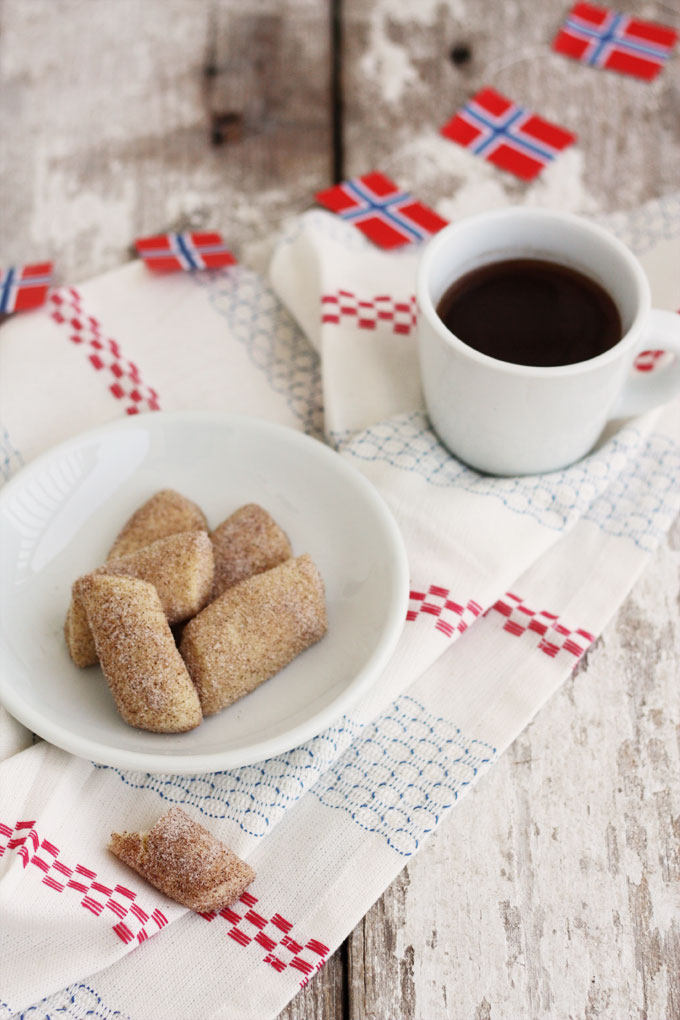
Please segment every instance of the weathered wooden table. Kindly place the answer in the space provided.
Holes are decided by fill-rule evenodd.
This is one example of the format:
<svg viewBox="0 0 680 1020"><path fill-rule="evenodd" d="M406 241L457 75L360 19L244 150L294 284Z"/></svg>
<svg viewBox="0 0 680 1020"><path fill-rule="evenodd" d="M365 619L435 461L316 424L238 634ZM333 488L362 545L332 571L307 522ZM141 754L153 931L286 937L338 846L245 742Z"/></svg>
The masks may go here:
<svg viewBox="0 0 680 1020"><path fill-rule="evenodd" d="M450 166L434 158L431 138L436 129L476 88L487 83L577 131L581 141L529 191L529 200L584 212L627 209L680 188L679 57L651 84L589 69L551 53L548 45L568 6L567 0L497 2L486 0L250 0L0 0L2 261L52 257L59 282L76 282L124 262L133 237L175 227L221 227L242 260L263 270L273 234L332 179L381 167L431 202L448 195L447 216L526 197L527 185L452 150ZM286 1020L476 1020L532 1018L680 1018L680 692L680 528L677 524L580 668L405 870L314 980L281 1015ZM680 12L669 3L634 4L625 0L617 6L679 25Z"/></svg>

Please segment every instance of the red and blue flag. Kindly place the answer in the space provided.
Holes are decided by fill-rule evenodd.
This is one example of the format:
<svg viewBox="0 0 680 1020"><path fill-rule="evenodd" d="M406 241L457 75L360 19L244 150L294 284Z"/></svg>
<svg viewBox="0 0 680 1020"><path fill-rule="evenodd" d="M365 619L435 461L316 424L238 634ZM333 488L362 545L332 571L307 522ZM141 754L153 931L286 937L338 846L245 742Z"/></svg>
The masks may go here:
<svg viewBox="0 0 680 1020"><path fill-rule="evenodd" d="M484 88L469 100L441 129L443 135L499 167L527 180L531 180L564 149L576 140L575 135L516 104L491 88Z"/></svg>
<svg viewBox="0 0 680 1020"><path fill-rule="evenodd" d="M135 247L149 268L157 271L198 270L219 268L235 264L237 260L226 247L221 235L214 232L186 232L184 233L171 233L135 240Z"/></svg>
<svg viewBox="0 0 680 1020"><path fill-rule="evenodd" d="M317 202L357 227L368 239L381 248L391 249L424 240L444 227L448 222L430 208L414 198L410 193L403 191L385 175L379 172L373 172L348 180L316 194Z"/></svg>
<svg viewBox="0 0 680 1020"><path fill-rule="evenodd" d="M570 11L566 20L554 40L553 49L562 54L581 61L591 66L609 69L648 80L655 78L662 69L678 37L678 31L660 24L645 21L585 2L578 2Z"/></svg>
<svg viewBox="0 0 680 1020"><path fill-rule="evenodd" d="M0 314L8 314L18 311L28 310L39 306L44 303L51 280L52 270L52 262L10 267L0 271Z"/></svg>

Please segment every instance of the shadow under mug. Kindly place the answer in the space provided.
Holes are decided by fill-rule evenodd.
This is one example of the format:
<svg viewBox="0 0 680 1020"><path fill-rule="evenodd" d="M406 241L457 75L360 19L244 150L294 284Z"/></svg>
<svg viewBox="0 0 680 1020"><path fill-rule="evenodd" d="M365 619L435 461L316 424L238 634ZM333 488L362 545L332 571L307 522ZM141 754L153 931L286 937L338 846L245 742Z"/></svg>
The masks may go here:
<svg viewBox="0 0 680 1020"><path fill-rule="evenodd" d="M577 216L544 210L513 208L470 217L445 227L428 244L419 263L417 285L419 358L425 402L433 428L450 451L469 465L485 473L501 475L534 474L560 469L583 457L596 443L608 420L640 414L667 401L680 392L680 315L651 308L649 284L640 263L625 245L607 231ZM598 282L615 301L621 317L623 337L615 346L590 360L558 367L531 367L493 359L465 344L444 325L435 308L452 282L481 265L513 258L545 259L576 269ZM664 349L675 354L672 364L651 373L632 373L635 356L645 349ZM498 329L503 330L503 311L499 308Z"/></svg>

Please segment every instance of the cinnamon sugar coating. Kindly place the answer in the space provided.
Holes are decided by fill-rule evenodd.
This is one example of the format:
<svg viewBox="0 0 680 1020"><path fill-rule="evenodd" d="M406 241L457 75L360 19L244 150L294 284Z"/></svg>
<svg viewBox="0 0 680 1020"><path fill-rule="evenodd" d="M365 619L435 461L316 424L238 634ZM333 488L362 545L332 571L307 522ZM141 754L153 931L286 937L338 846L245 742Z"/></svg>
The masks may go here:
<svg viewBox="0 0 680 1020"><path fill-rule="evenodd" d="M213 582L214 568L212 545L205 531L187 531L163 538L129 555L110 561L93 571L94 575L107 574L133 577L152 583L157 591L165 614L170 624L176 624L197 614L209 600ZM72 598L65 625L65 635L70 654L75 664L82 668L97 663L97 655L86 614L79 595L79 579L72 587Z"/></svg>
<svg viewBox="0 0 680 1020"><path fill-rule="evenodd" d="M198 506L182 495L170 489L159 491L133 513L117 537L108 555L106 560L116 559L134 552L158 540L180 532L193 531L209 531L205 516Z"/></svg>
<svg viewBox="0 0 680 1020"><path fill-rule="evenodd" d="M326 633L327 623L323 582L310 556L303 555L241 582L228 590L186 625L180 645L180 650L199 695L204 715L212 715L245 695L276 673Z"/></svg>
<svg viewBox="0 0 680 1020"><path fill-rule="evenodd" d="M98 661L95 645L85 610L81 600L74 592L67 613L64 628L64 634L67 647L72 660L76 666L83 668L93 665Z"/></svg>
<svg viewBox="0 0 680 1020"><path fill-rule="evenodd" d="M202 717L198 696L176 646L155 587L148 582L125 576L106 574L90 574L78 580L78 592L87 616L102 669L122 717L129 725L146 730L168 733L183 732L194 728L200 724Z"/></svg>
<svg viewBox="0 0 680 1020"><path fill-rule="evenodd" d="M229 906L237 900L255 877L253 869L206 829L191 819L180 807L173 807L155 823L146 835L138 833L112 833L109 848L117 857L140 874L151 884L173 900L193 910L202 912L216 911Z"/></svg>
<svg viewBox="0 0 680 1020"><path fill-rule="evenodd" d="M239 509L216 528L210 535L214 550L215 564L215 576L212 596L213 600L235 584L251 576L273 568L291 557L292 551L288 538L266 510L256 504L247 504Z"/></svg>

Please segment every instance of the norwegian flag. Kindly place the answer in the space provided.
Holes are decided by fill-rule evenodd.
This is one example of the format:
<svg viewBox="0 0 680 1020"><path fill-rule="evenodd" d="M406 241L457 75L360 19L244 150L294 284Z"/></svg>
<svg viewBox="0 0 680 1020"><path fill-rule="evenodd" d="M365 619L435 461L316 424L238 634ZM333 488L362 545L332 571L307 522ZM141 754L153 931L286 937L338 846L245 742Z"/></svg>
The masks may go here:
<svg viewBox="0 0 680 1020"><path fill-rule="evenodd" d="M150 269L158 271L197 270L219 268L237 263L235 257L228 251L220 234L212 232L188 232L186 233L173 233L135 240L135 247Z"/></svg>
<svg viewBox="0 0 680 1020"><path fill-rule="evenodd" d="M42 263L8 268L0 271L0 314L9 314L13 312L31 309L39 306L44 303L51 280L52 270L52 262Z"/></svg>
<svg viewBox="0 0 680 1020"><path fill-rule="evenodd" d="M320 204L353 224L375 244L381 248L392 249L414 242L419 242L437 232L449 222L430 208L415 199L407 192L401 191L394 182L382 173L373 172L338 184L317 194L316 199Z"/></svg>
<svg viewBox="0 0 680 1020"><path fill-rule="evenodd" d="M531 180L564 149L576 140L576 135L517 105L491 88L484 88L469 100L440 130L443 135L499 167L527 180Z"/></svg>
<svg viewBox="0 0 680 1020"><path fill-rule="evenodd" d="M651 81L659 74L678 37L677 31L662 25L637 19L608 9L580 1L571 9L564 24L553 41L553 50L596 67L610 69Z"/></svg>

